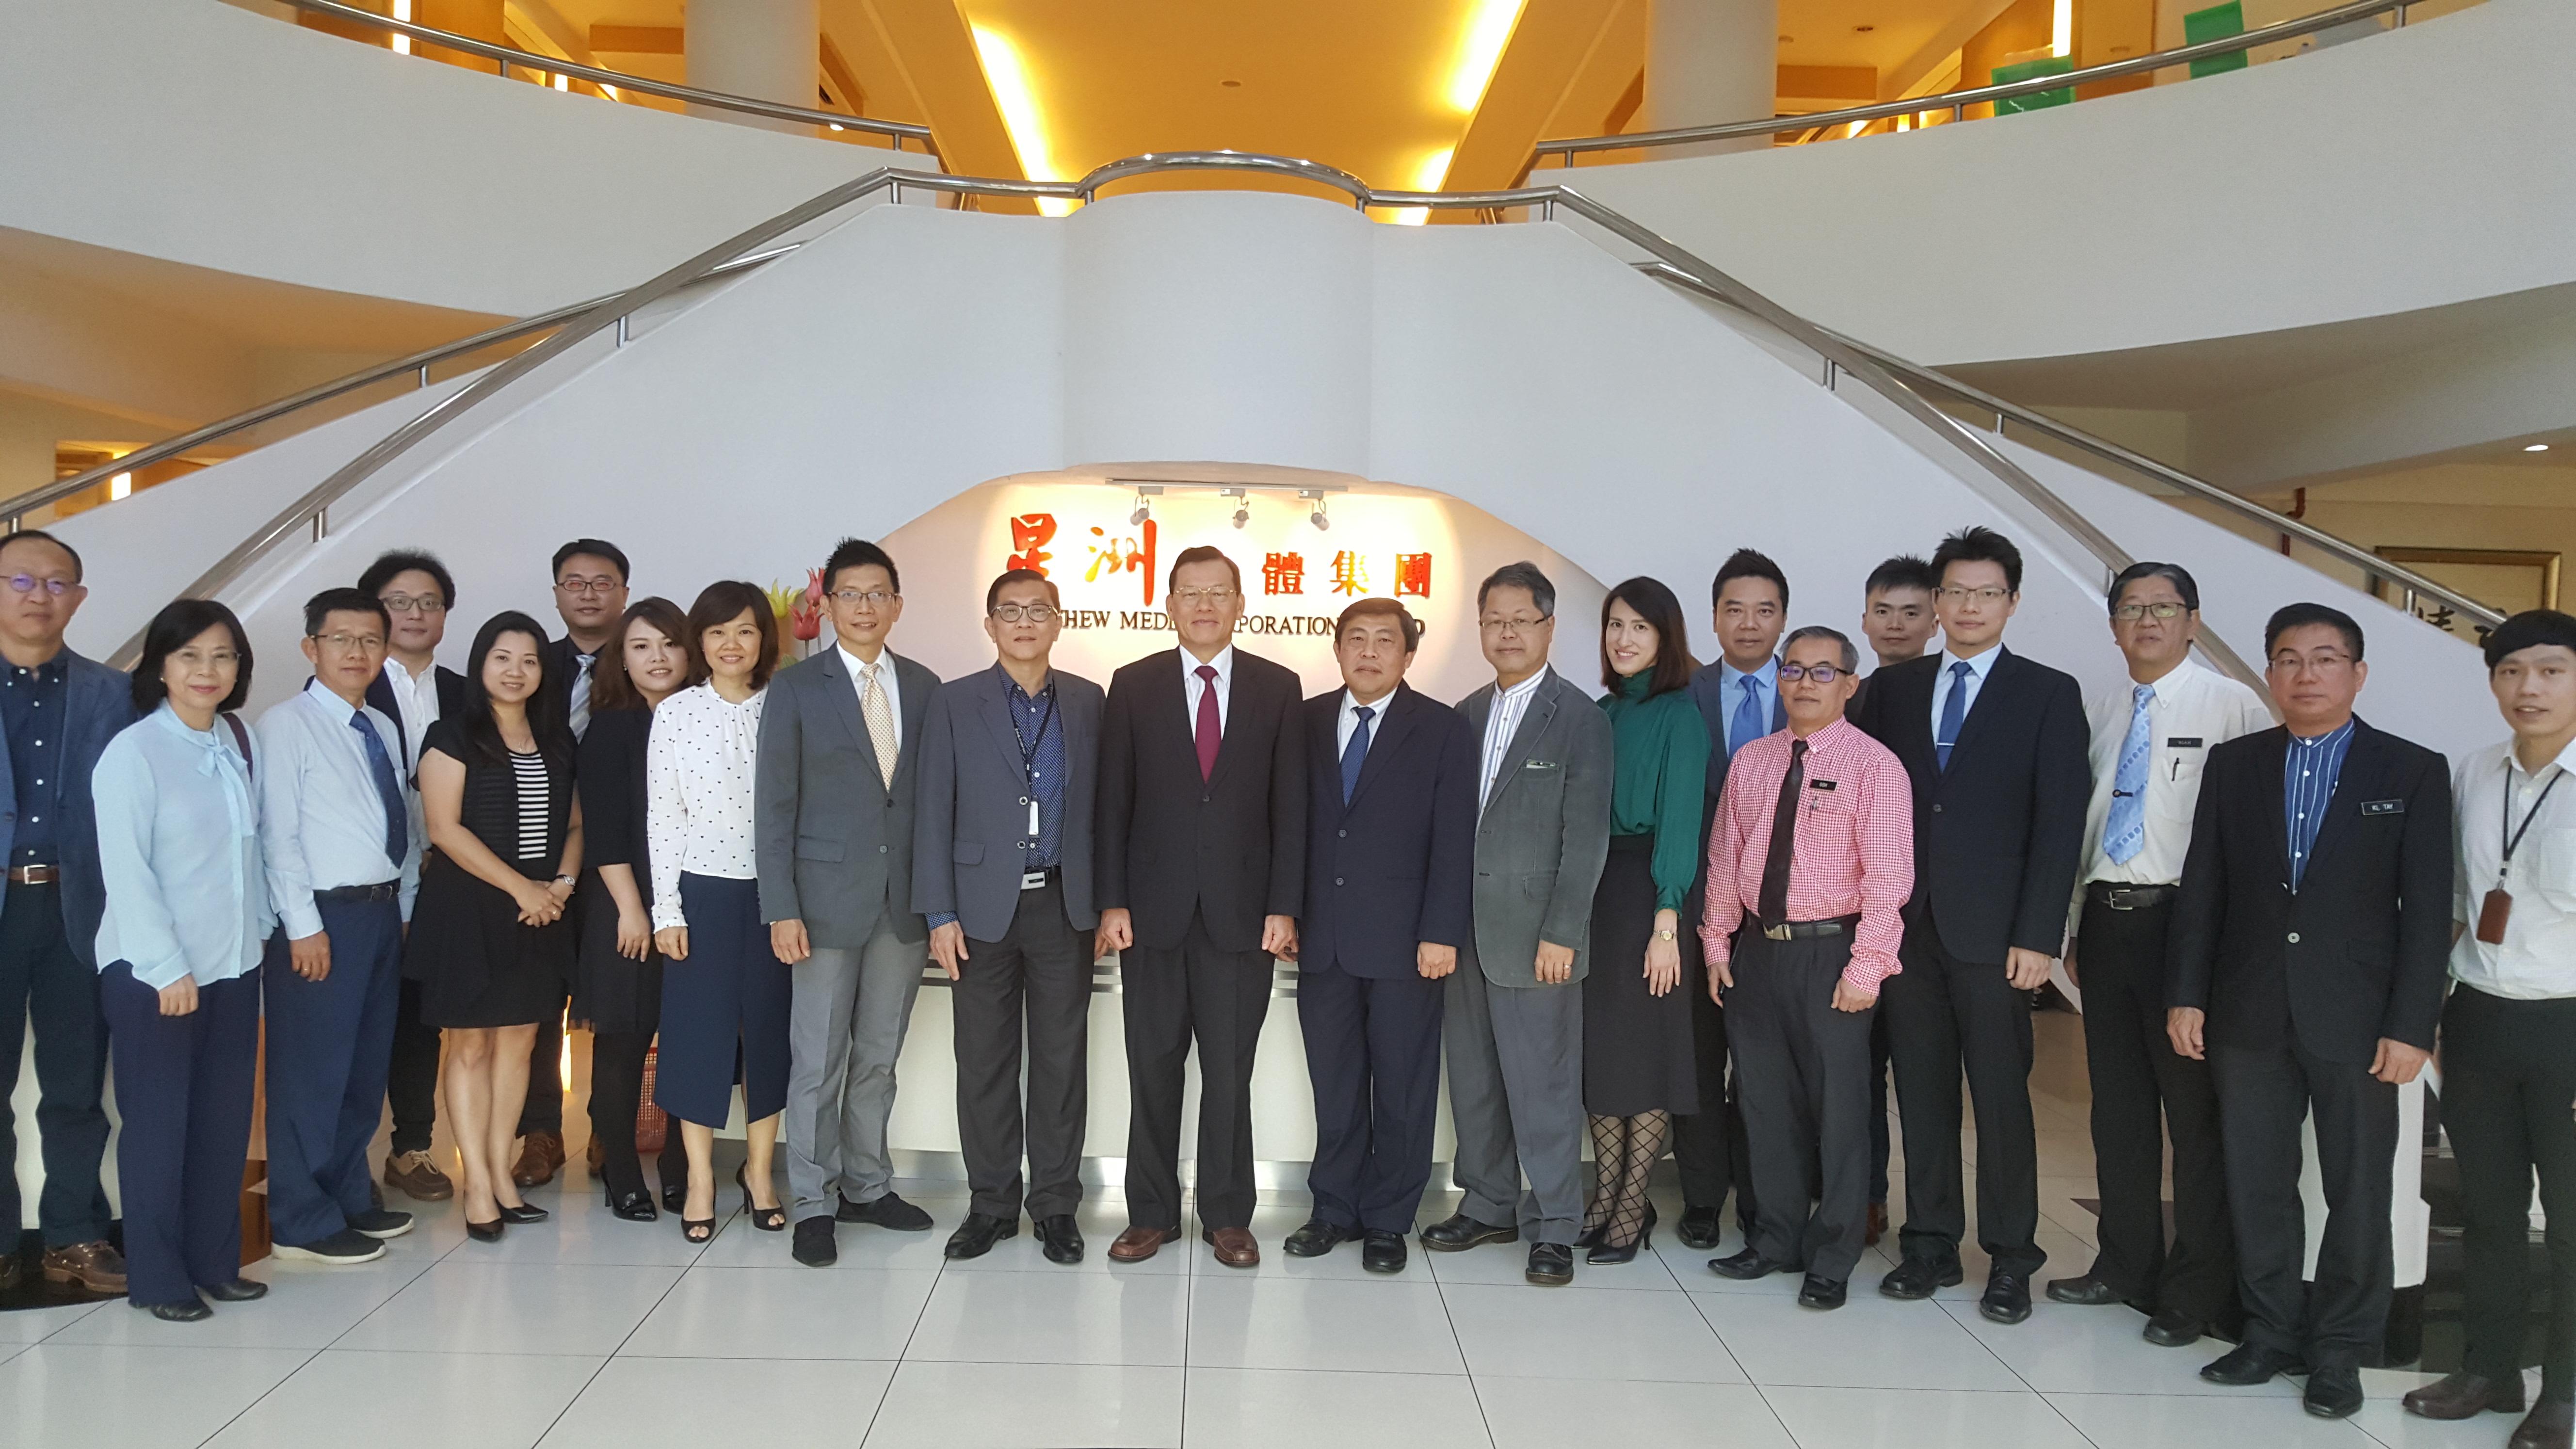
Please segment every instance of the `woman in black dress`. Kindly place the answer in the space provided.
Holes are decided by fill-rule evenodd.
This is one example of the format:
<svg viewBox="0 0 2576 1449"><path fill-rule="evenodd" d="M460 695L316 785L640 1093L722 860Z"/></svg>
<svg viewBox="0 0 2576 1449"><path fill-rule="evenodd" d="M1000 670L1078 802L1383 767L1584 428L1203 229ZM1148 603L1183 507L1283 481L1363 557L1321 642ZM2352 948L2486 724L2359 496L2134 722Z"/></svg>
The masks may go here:
<svg viewBox="0 0 2576 1449"><path fill-rule="evenodd" d="M656 596L636 602L624 614L617 649L603 652L593 669L590 724L578 748L578 789L584 812L586 865L592 877L575 895L582 918L572 1017L593 1030L590 1112L607 1204L622 1219L649 1223L659 1216L644 1181L636 1140L644 1067L661 1015L663 961L652 940L650 869L645 837L647 743L655 706L689 682L686 617L672 601ZM658 1165L665 1203L677 1211L685 1185L686 1159L681 1134L674 1126L666 1134Z"/></svg>
<svg viewBox="0 0 2576 1449"><path fill-rule="evenodd" d="M523 1202L508 1170L536 1027L561 999L573 965L572 927L562 919L582 861L581 812L573 791L572 744L564 724L540 704L550 696L545 631L529 615L506 611L485 624L473 643L461 709L426 732L417 773L430 845L407 941L405 974L421 982L422 1021L443 1029L445 1101L464 1170L461 1201L472 1238L497 1241L505 1224L541 1222L548 1214Z"/></svg>

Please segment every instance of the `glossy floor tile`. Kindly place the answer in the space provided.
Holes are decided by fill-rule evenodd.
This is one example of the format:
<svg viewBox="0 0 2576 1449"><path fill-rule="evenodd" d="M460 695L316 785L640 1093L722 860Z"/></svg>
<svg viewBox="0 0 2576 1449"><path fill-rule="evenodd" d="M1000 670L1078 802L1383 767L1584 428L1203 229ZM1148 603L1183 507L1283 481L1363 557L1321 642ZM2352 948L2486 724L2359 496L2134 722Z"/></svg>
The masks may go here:
<svg viewBox="0 0 2576 1449"><path fill-rule="evenodd" d="M2238 1400L2184 1396L2094 1395L2047 1395L2049 1401L2098 1449L2167 1449L2179 1445L2260 1445L2267 1449L2372 1449L2372 1438L2351 1422L2320 1419L2307 1414L2294 1396Z"/></svg>
<svg viewBox="0 0 2576 1449"><path fill-rule="evenodd" d="M1044 1364L1112 1364L1179 1367L1184 1361L1191 1284L1179 1275L1032 1273L943 1274L912 1335L905 1359Z"/></svg>
<svg viewBox="0 0 2576 1449"><path fill-rule="evenodd" d="M1485 1449L1493 1442L1474 1388L1463 1376L1194 1367L1187 1374L1186 1442L1252 1449L1310 1449L1319 1444L1397 1443L1413 1449Z"/></svg>
<svg viewBox="0 0 2576 1449"><path fill-rule="evenodd" d="M208 1441L212 1449L275 1449L279 1446L320 1445L361 1437L370 1449L444 1449L461 1444L483 1449L525 1449L536 1444L604 1363L603 1358L536 1354L488 1355L331 1350L314 1357Z"/></svg>
<svg viewBox="0 0 2576 1449"><path fill-rule="evenodd" d="M628 1355L683 1358L810 1359L899 1359L938 1275L894 1270L853 1274L703 1266L689 1270L655 1305L620 1350Z"/></svg>
<svg viewBox="0 0 2576 1449"><path fill-rule="evenodd" d="M897 1370L864 1442L868 1449L1110 1449L1172 1449L1182 1443L1183 1369L1175 1366L905 1362Z"/></svg>
<svg viewBox="0 0 2576 1449"><path fill-rule="evenodd" d="M856 1446L872 1420L896 1365L886 1361L695 1359L624 1357L611 1360L590 1380L541 1441L542 1449L644 1449L648 1446L744 1446L747 1406L756 1406L759 1445Z"/></svg>
<svg viewBox="0 0 2576 1449"><path fill-rule="evenodd" d="M1440 1287L1430 1282L1398 1283L1253 1278L1249 1275L1230 1279L1202 1276L1194 1281L1189 1324L1189 1364L1215 1367L1334 1370L1404 1373L1461 1374L1467 1371Z"/></svg>
<svg viewBox="0 0 2576 1449"><path fill-rule="evenodd" d="M1629 1444L1707 1446L1711 1449L1789 1449L1793 1441L1759 1390L1748 1385L1629 1382L1618 1385L1607 1399L1590 1387L1561 1381L1480 1375L1473 1381L1496 1449L1547 1449L1594 1442L1615 1419L1618 1439Z"/></svg>
<svg viewBox="0 0 2576 1449"><path fill-rule="evenodd" d="M1999 1390L2027 1388L2012 1370L1934 1302L1901 1302L1855 1291L1843 1308L1826 1312L1804 1309L1789 1297L1694 1293L1690 1296L1753 1382L1764 1385Z"/></svg>
<svg viewBox="0 0 2576 1449"><path fill-rule="evenodd" d="M47 1343L36 1345L0 1364L0 1444L13 1449L189 1449L203 1444L313 1356L298 1350L168 1347Z"/></svg>
<svg viewBox="0 0 2576 1449"><path fill-rule="evenodd" d="M1476 1375L1589 1380L1654 1380L1705 1383L1743 1383L1746 1376L1688 1294L1583 1293L1525 1287L1456 1286L1442 1289L1471 1371Z"/></svg>
<svg viewBox="0 0 2576 1449"><path fill-rule="evenodd" d="M680 1276L678 1268L474 1262L451 1258L434 1266L351 1329L336 1346L396 1351L502 1354L541 1353L609 1355L616 1352Z"/></svg>
<svg viewBox="0 0 2576 1449"><path fill-rule="evenodd" d="M2091 1442L2045 1399L2027 1390L1979 1391L1943 1389L1785 1387L1766 1387L1764 1397L1802 1449L2087 1449Z"/></svg>

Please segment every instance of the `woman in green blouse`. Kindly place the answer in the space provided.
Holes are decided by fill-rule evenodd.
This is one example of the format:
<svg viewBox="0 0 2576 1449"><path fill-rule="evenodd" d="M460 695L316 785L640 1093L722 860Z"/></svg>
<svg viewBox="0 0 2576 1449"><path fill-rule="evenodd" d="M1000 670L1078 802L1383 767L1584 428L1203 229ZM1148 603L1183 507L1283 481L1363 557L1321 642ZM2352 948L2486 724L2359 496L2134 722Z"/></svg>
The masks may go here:
<svg viewBox="0 0 2576 1449"><path fill-rule="evenodd" d="M1629 1262L1649 1240L1655 1217L1647 1196L1648 1174L1669 1143L1673 1115L1698 1111L1690 990L1683 983L1682 910L1700 866L1704 777L1709 748L1705 726L1686 689L1694 668L1681 605L1665 584L1640 576L1610 589L1603 608L1602 653L1606 697L1599 702L1612 721L1615 746L1609 856L1595 895L1588 946L1592 968L1583 983L1584 1091L1598 1178L1581 1241L1593 1264Z"/></svg>

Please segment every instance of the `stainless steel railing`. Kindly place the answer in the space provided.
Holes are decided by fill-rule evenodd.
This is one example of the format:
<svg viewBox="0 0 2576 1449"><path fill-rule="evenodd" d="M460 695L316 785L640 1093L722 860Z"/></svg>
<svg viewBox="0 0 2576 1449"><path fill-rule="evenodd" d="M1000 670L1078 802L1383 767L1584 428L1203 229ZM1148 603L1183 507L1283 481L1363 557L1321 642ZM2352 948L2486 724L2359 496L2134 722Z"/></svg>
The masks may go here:
<svg viewBox="0 0 2576 1449"><path fill-rule="evenodd" d="M1630 134L1542 140L1535 144L1525 170L1535 169L1542 158L1553 156L1569 168L1578 153L1648 149L1734 139L1761 138L1892 118L1950 112L1953 120L1963 119L1966 107L2139 75L2196 61L2237 54L2265 45L2299 38L2387 13L2402 27L2412 0L2352 0L2331 9L2236 35L2053 75L1797 116L1775 116Z"/></svg>

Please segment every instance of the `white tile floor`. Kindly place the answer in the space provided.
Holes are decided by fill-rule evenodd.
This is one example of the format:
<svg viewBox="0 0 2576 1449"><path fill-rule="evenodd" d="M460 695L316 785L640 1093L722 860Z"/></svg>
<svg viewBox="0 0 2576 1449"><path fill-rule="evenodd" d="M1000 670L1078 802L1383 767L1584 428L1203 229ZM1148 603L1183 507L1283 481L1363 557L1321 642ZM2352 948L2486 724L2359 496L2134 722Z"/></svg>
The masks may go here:
<svg viewBox="0 0 2576 1449"><path fill-rule="evenodd" d="M1350 1247L1320 1260L1289 1260L1277 1245L1304 1213L1289 1199L1265 1204L1254 1227L1266 1257L1251 1273L1220 1268L1195 1244L1130 1268L1102 1255L1124 1216L1116 1193L1100 1194L1082 1216L1092 1253L1079 1268L1044 1263L1027 1232L974 1263L946 1264L939 1245L966 1207L960 1183L902 1183L941 1223L930 1235L842 1227L840 1265L825 1273L794 1266L783 1235L761 1234L735 1215L703 1249L683 1243L675 1221L629 1225L606 1214L577 1161L562 1183L533 1195L558 1217L490 1246L467 1243L454 1204L434 1205L382 1263L350 1270L262 1262L272 1294L197 1325L167 1325L119 1304L0 1315L0 1449L187 1449L201 1445L635 1449L739 1442L884 1446L1295 1446L1299 1449L1561 1449L1598 1443L1769 1449L2163 1449L2167 1446L2499 1447L2514 1421L2501 1416L2447 1426L2407 1418L2394 1401L2422 1375L2372 1372L2364 1414L2341 1424L2307 1418L2290 1383L2233 1391L2200 1382L2195 1370L2224 1346L2165 1352L2142 1342L2135 1313L2041 1304L2028 1324L2001 1328L1974 1312L1983 1266L1971 1249L1967 1284L1931 1303L1878 1298L1873 1258L1839 1313L1798 1310L1793 1279L1732 1284L1666 1237L1631 1266L1579 1272L1570 1291L1526 1287L1519 1246L1415 1257L1400 1277L1364 1275ZM2049 1277L2083 1271L2093 1219L2072 1200L2093 1195L2074 1019L2043 1016L2036 1074Z"/></svg>

